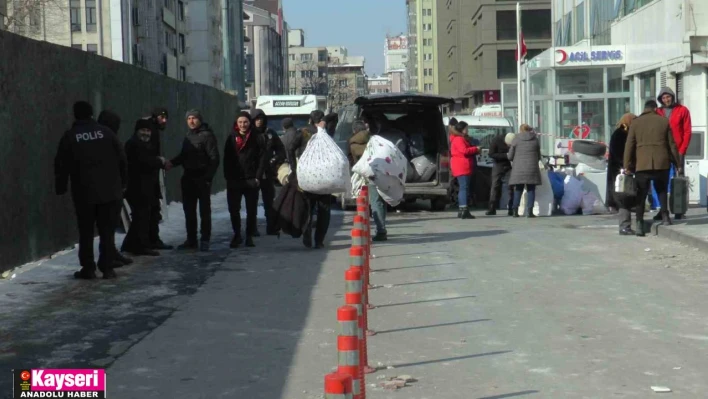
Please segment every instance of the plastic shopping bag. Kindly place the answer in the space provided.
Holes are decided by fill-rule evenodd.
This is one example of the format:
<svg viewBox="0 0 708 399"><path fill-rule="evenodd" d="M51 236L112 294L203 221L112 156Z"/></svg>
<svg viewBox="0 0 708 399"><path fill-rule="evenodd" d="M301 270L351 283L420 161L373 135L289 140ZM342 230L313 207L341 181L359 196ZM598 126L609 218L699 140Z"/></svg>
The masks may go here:
<svg viewBox="0 0 708 399"><path fill-rule="evenodd" d="M572 215L576 214L581 205L583 197L582 185L582 181L572 176L566 176L564 183L564 194L562 198L560 207L562 212L567 215Z"/></svg>
<svg viewBox="0 0 708 399"><path fill-rule="evenodd" d="M348 158L328 134L315 134L310 140L297 165L297 175L300 189L307 192L320 195L345 193L349 192L351 183Z"/></svg>
<svg viewBox="0 0 708 399"><path fill-rule="evenodd" d="M357 164L353 167L352 171L361 175L374 185L383 199L391 206L395 206L399 204L403 198L405 190L405 184L407 172L408 162L402 152L391 142L379 136L372 136L368 143L363 155Z"/></svg>

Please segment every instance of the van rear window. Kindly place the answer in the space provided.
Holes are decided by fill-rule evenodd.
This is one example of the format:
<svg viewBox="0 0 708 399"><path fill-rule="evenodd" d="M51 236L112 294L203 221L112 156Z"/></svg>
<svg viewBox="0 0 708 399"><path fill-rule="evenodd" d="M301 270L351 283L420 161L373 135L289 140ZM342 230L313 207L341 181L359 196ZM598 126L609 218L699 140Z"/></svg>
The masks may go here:
<svg viewBox="0 0 708 399"><path fill-rule="evenodd" d="M510 132L511 127L491 126L468 126L468 136L478 143L478 145L484 148L489 148L490 145L493 138L500 134L506 134Z"/></svg>

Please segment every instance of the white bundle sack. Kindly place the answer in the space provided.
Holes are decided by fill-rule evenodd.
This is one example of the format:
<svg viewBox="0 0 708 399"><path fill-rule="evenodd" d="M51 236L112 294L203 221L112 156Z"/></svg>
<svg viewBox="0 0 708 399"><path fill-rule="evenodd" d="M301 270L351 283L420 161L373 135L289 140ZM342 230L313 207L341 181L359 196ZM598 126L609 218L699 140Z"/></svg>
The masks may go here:
<svg viewBox="0 0 708 399"><path fill-rule="evenodd" d="M346 193L351 192L351 183L348 158L330 136L323 132L313 135L298 162L296 171L300 188L307 192L320 195Z"/></svg>
<svg viewBox="0 0 708 399"><path fill-rule="evenodd" d="M407 172L408 162L402 152L391 142L379 136L374 135L369 141L362 157L353 168L352 171L366 178L371 184L375 185L377 190L381 196L389 205L394 206L398 205L403 198L405 190L405 184Z"/></svg>

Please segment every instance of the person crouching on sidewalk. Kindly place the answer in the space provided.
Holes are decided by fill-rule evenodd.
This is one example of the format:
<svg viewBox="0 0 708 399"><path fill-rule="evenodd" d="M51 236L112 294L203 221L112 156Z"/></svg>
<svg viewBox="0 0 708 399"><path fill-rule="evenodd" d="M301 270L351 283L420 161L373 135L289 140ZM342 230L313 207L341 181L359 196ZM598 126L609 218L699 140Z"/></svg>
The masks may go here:
<svg viewBox="0 0 708 399"><path fill-rule="evenodd" d="M165 158L157 156L151 140L152 130L152 125L149 120L141 119L136 122L133 136L125 143L125 151L128 162L128 184L126 192L126 197L131 209L132 221L127 234L123 242L121 250L135 255L160 256L159 252L153 249L150 240L150 225L152 218L151 213L159 200L155 191L158 189L159 170L165 167Z"/></svg>
<svg viewBox="0 0 708 399"><path fill-rule="evenodd" d="M468 133L468 124L465 122L459 122L450 128L451 158L450 165L453 177L455 177L459 183L458 204L459 206L458 217L462 219L474 219L475 217L469 212L467 204L469 183L473 172L473 159L479 152L479 147L471 145L467 139Z"/></svg>
<svg viewBox="0 0 708 399"><path fill-rule="evenodd" d="M242 200L245 196L247 219L245 245L250 248L255 246L253 240L257 227L257 214L260 180L264 173L268 159L266 149L267 145L266 136L253 130L252 121L249 113L244 111L238 114L233 131L227 139L224 151L224 176L227 183L227 200L234 236L230 244L230 248L238 248L243 241L241 234L241 218L240 214Z"/></svg>

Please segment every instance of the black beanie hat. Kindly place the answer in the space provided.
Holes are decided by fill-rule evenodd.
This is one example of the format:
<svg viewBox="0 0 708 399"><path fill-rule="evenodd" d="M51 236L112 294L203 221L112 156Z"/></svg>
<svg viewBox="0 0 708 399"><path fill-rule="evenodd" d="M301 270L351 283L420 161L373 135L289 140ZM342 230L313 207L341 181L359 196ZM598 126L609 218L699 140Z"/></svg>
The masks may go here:
<svg viewBox="0 0 708 399"><path fill-rule="evenodd" d="M325 117L325 113L319 110L314 110L316 111L312 111L310 115L310 119L311 119L313 124L317 124L323 121Z"/></svg>
<svg viewBox="0 0 708 399"><path fill-rule="evenodd" d="M141 129L150 129L152 132L152 126L153 128L152 122L148 119L142 119L142 118L137 120L135 124L134 131L136 132Z"/></svg>

